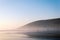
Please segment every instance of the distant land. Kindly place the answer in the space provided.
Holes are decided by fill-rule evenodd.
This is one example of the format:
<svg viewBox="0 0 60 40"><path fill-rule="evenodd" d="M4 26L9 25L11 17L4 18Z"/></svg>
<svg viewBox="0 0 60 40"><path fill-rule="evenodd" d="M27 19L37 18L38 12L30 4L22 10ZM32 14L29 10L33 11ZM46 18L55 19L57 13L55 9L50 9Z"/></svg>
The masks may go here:
<svg viewBox="0 0 60 40"><path fill-rule="evenodd" d="M6 33L6 32L11 34L12 33L22 34L27 35L30 37L59 37L60 39L60 18L55 18L53 19L42 20L38 20L27 24L23 26L13 30L0 30L0 32L2 32Z"/></svg>
<svg viewBox="0 0 60 40"><path fill-rule="evenodd" d="M52 37L60 37L60 18L55 18L53 19L41 20L40 20L33 22L30 23L21 27L22 28L18 28L19 31L20 29L20 33L21 31L22 33L31 37L47 37L45 36ZM18 33L19 33L19 32L18 32Z"/></svg>

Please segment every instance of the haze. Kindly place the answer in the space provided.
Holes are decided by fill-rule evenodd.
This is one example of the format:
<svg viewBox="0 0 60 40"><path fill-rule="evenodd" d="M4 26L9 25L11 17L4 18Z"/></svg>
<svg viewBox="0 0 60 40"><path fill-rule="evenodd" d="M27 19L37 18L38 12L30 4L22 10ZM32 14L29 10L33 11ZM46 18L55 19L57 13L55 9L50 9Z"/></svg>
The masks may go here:
<svg viewBox="0 0 60 40"><path fill-rule="evenodd" d="M14 29L24 25L30 22L32 22L38 20L47 19L56 18L60 18L60 11L59 13L60 9L60 1L58 0L0 0L0 30Z"/></svg>

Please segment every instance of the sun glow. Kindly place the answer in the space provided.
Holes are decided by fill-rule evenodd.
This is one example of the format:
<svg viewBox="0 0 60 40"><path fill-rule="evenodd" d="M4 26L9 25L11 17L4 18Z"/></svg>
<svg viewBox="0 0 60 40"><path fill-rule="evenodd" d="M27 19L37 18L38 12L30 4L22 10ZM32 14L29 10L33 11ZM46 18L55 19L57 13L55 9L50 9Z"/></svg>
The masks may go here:
<svg viewBox="0 0 60 40"><path fill-rule="evenodd" d="M11 29L15 29L19 27L24 25L24 23L22 22L10 21L0 21L0 30L6 30Z"/></svg>

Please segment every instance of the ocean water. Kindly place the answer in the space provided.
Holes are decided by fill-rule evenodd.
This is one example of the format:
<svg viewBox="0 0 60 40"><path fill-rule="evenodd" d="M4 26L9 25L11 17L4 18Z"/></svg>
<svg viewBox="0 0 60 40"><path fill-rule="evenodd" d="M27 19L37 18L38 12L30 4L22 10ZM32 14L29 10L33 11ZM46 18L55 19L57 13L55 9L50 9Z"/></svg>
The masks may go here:
<svg viewBox="0 0 60 40"><path fill-rule="evenodd" d="M21 34L10 33L0 32L0 40L60 40L60 39L52 38L37 38L31 37L33 38L28 37L27 35Z"/></svg>

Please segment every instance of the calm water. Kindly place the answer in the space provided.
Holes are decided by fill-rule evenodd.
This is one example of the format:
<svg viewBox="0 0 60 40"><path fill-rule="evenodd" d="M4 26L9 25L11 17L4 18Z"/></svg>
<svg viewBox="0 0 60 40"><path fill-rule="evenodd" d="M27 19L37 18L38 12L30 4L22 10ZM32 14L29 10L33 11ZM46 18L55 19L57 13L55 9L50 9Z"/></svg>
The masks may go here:
<svg viewBox="0 0 60 40"><path fill-rule="evenodd" d="M51 38L53 39L49 38L50 39L44 38L30 38L26 35L20 34L15 34L11 33L13 34L9 34L1 32L0 33L0 40L60 40L60 39L55 39Z"/></svg>

